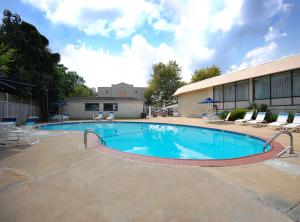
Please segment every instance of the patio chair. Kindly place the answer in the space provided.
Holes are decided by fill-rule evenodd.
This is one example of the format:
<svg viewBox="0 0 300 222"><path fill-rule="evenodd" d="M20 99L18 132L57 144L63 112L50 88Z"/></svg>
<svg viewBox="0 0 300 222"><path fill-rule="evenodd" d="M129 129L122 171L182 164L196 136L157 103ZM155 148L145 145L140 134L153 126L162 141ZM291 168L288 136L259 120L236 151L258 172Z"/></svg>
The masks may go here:
<svg viewBox="0 0 300 222"><path fill-rule="evenodd" d="M2 117L1 120L1 122L13 122L14 124L15 125L16 125L17 119L17 117Z"/></svg>
<svg viewBox="0 0 300 222"><path fill-rule="evenodd" d="M31 116L30 118L29 116L25 123L26 126L32 126L38 123L38 116Z"/></svg>
<svg viewBox="0 0 300 222"><path fill-rule="evenodd" d="M112 111L110 112L109 113L109 117L108 115L107 120L111 120L111 122L114 118L114 112Z"/></svg>
<svg viewBox="0 0 300 222"><path fill-rule="evenodd" d="M218 119L214 122L217 123L229 123L230 121L229 120L231 113L232 112L229 112L226 117L225 119Z"/></svg>
<svg viewBox="0 0 300 222"><path fill-rule="evenodd" d="M97 116L93 119L98 120L104 119L103 118L103 112L101 111L99 111L98 116Z"/></svg>
<svg viewBox="0 0 300 222"><path fill-rule="evenodd" d="M246 125L251 125L259 127L266 123L265 119L266 113L267 112L258 112L255 120L251 120L246 122Z"/></svg>
<svg viewBox="0 0 300 222"><path fill-rule="evenodd" d="M244 117L243 119L239 119L235 120L235 124L244 124L249 121L250 121L253 115L253 112L251 111L249 112L247 112Z"/></svg>
<svg viewBox="0 0 300 222"><path fill-rule="evenodd" d="M65 121L69 121L70 119L70 114L63 114L62 116L62 120Z"/></svg>
<svg viewBox="0 0 300 222"><path fill-rule="evenodd" d="M9 128L8 137L9 135L9 140L14 140L18 142L18 144L21 138L25 138L26 142L30 145L32 145L38 143L39 143L39 138L37 134L36 133L35 129L31 126L26 126L26 125L22 127L13 127Z"/></svg>
<svg viewBox="0 0 300 222"><path fill-rule="evenodd" d="M287 124L288 117L288 113L284 112L280 112L278 116L276 122L269 123L267 126L270 128L275 127L275 128L279 128L282 127L282 126Z"/></svg>
<svg viewBox="0 0 300 222"><path fill-rule="evenodd" d="M217 114L208 114L204 116L203 115L203 120L208 123L213 123L217 121L217 120L221 120L220 119Z"/></svg>
<svg viewBox="0 0 300 222"><path fill-rule="evenodd" d="M300 128L300 113L296 113L295 115L292 123L285 125L284 126L285 129L288 130L293 130L298 131Z"/></svg>

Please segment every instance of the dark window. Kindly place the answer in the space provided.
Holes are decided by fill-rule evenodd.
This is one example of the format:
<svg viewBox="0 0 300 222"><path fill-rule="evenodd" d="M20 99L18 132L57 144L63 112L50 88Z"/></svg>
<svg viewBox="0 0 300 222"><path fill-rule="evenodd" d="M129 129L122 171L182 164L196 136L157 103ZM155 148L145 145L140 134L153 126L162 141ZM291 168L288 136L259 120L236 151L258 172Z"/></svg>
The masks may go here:
<svg viewBox="0 0 300 222"><path fill-rule="evenodd" d="M245 81L237 82L236 85L236 100L239 101L245 101L249 100L249 81L247 80Z"/></svg>
<svg viewBox="0 0 300 222"><path fill-rule="evenodd" d="M136 95L138 92L136 89L135 91Z"/></svg>
<svg viewBox="0 0 300 222"><path fill-rule="evenodd" d="M254 97L256 99L269 99L270 97L270 76L265 76L263 77L254 79L254 90L255 94Z"/></svg>
<svg viewBox="0 0 300 222"><path fill-rule="evenodd" d="M297 96L296 97L300 96L300 69L296 70L294 70L293 73L293 96Z"/></svg>
<svg viewBox="0 0 300 222"><path fill-rule="evenodd" d="M218 101L219 102L223 102L223 87L222 85L220 86L215 86L213 90L214 90L214 100Z"/></svg>
<svg viewBox="0 0 300 222"><path fill-rule="evenodd" d="M224 101L227 102L234 102L235 100L235 84L233 83L229 84L224 85Z"/></svg>
<svg viewBox="0 0 300 222"><path fill-rule="evenodd" d="M99 104L97 103L85 103L85 111L99 111Z"/></svg>
<svg viewBox="0 0 300 222"><path fill-rule="evenodd" d="M271 76L271 87L272 93L271 91L272 98L278 98L291 97L291 77L290 72L285 72L283 73L275 74Z"/></svg>
<svg viewBox="0 0 300 222"><path fill-rule="evenodd" d="M104 111L118 111L118 104L116 103L104 103Z"/></svg>

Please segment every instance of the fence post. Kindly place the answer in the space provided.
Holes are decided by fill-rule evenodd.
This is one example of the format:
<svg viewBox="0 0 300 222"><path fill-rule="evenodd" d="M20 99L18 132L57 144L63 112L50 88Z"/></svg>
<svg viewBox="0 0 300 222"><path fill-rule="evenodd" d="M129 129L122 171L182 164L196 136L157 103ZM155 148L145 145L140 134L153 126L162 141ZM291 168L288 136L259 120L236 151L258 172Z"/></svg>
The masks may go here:
<svg viewBox="0 0 300 222"><path fill-rule="evenodd" d="M5 93L6 101L6 106L5 113L5 117L8 117L8 93Z"/></svg>
<svg viewBox="0 0 300 222"><path fill-rule="evenodd" d="M21 120L23 116L22 107L22 96L20 99L20 118Z"/></svg>

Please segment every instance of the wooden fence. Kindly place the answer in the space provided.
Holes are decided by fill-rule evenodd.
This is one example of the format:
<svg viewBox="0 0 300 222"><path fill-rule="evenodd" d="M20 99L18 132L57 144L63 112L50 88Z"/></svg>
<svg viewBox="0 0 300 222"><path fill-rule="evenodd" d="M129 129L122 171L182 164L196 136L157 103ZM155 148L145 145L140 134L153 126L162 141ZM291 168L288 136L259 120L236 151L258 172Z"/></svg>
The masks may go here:
<svg viewBox="0 0 300 222"><path fill-rule="evenodd" d="M38 104L35 100L24 98L18 96L0 92L0 119L3 117L17 117L17 124L24 124L28 117L31 116L41 116L40 106Z"/></svg>

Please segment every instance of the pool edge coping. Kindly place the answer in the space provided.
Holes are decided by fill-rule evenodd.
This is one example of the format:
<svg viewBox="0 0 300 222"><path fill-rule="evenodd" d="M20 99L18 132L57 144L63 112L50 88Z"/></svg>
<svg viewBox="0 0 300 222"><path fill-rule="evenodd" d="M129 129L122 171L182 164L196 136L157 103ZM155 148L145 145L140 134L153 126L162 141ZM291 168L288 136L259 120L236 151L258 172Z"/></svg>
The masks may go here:
<svg viewBox="0 0 300 222"><path fill-rule="evenodd" d="M257 163L274 158L276 158L278 153L285 148L280 143L275 141L271 142L271 150L266 152L252 155L249 156L230 159L207 159L203 160L191 159L185 159L163 158L155 157L129 153L116 150L105 146L100 144L96 136L93 136L92 143L93 141L93 147L99 150L100 152L114 156L120 157L126 159L147 163L162 164L166 165L189 166L212 167L216 167L237 166ZM139 123L149 123L158 124L175 125L196 127L200 128L217 130L235 133L237 134L249 136L255 138L265 141L268 139L266 138L257 136L249 134L237 132L236 131L219 129L207 127L192 125L172 123L164 123L145 121L114 121L116 122ZM82 121L78 122L71 122L74 123L94 123L92 122L85 122ZM93 122L96 123L102 123L101 122ZM76 132L81 132L80 130Z"/></svg>

